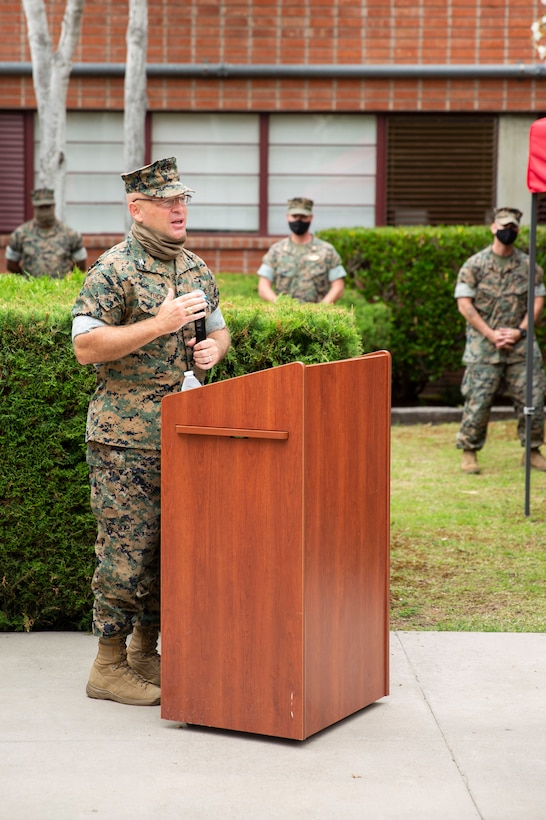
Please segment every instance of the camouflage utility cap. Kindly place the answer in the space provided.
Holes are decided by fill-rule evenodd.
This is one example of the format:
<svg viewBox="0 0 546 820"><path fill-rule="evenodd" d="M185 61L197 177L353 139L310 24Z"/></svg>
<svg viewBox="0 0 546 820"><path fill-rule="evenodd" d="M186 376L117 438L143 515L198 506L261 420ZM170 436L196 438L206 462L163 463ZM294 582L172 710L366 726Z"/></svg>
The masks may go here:
<svg viewBox="0 0 546 820"><path fill-rule="evenodd" d="M503 226L513 224L519 227L521 218L523 214L519 209L504 207L495 210L494 215L494 220L498 225Z"/></svg>
<svg viewBox="0 0 546 820"><path fill-rule="evenodd" d="M312 215L313 204L313 200L302 197L299 197L288 200L288 215L296 215L301 214L307 216Z"/></svg>
<svg viewBox="0 0 546 820"><path fill-rule="evenodd" d="M121 176L125 184L126 195L136 193L151 197L164 198L176 197L186 193L195 193L180 181L175 156L157 161L151 164L122 175Z"/></svg>
<svg viewBox="0 0 546 820"><path fill-rule="evenodd" d="M34 206L40 206L53 205L55 204L54 191L47 188L37 189L31 192L31 201Z"/></svg>

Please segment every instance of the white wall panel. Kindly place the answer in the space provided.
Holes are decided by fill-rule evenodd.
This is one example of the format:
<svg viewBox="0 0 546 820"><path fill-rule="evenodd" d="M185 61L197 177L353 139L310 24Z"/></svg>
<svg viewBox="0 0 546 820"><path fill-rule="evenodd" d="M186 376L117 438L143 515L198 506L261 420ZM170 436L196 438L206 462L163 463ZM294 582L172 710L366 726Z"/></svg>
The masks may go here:
<svg viewBox="0 0 546 820"><path fill-rule="evenodd" d="M126 229L125 220L127 207L124 202L119 204L89 203L84 205L72 204L66 206L65 220L67 224L83 233L90 234L124 234Z"/></svg>
<svg viewBox="0 0 546 820"><path fill-rule="evenodd" d="M155 113L153 119L152 141L155 147L163 151L166 145L173 144L180 146L190 143L196 144L200 142L213 143L223 146L227 144L243 142L253 144L257 144L259 137L259 115L248 114L210 113L192 113L188 114L170 113ZM169 154L160 153L153 157L158 159ZM183 163L185 158L181 156Z"/></svg>
<svg viewBox="0 0 546 820"><path fill-rule="evenodd" d="M523 213L522 223L530 224L531 194L527 187L527 171L529 152L529 145L530 127L537 117L526 115L503 115L499 117L498 140L497 181L497 207L507 206L519 208Z"/></svg>
<svg viewBox="0 0 546 820"><path fill-rule="evenodd" d="M184 183L197 191L190 207L189 224L195 230L231 231L257 231L259 222L259 116L252 114L189 114L159 113L153 115L152 128L152 157L176 156L179 172Z"/></svg>
<svg viewBox="0 0 546 820"><path fill-rule="evenodd" d="M126 209L123 183L119 175L123 172L123 114L104 112L68 112L66 127L66 200L64 220L69 226L83 233L117 233L125 231L125 215ZM35 168L38 168L39 131L36 127L35 154Z"/></svg>
<svg viewBox="0 0 546 820"><path fill-rule="evenodd" d="M326 145L330 144L341 145L376 145L376 120L374 116L366 115L320 114L285 114L272 116L270 120L270 142L275 143L292 144Z"/></svg>
<svg viewBox="0 0 546 820"><path fill-rule="evenodd" d="M317 231L321 229L334 228L375 227L375 207L368 206L346 207L342 206L332 207L324 207L314 206L313 231ZM288 235L289 231L286 218L286 207L272 206L269 212L269 232L275 235L279 234Z"/></svg>
<svg viewBox="0 0 546 820"><path fill-rule="evenodd" d="M316 205L325 208L343 205L364 205L374 207L375 199L375 177L356 176L352 177L315 177L311 178L299 175L289 176L270 177L269 198L271 203L284 204L285 208L288 200L296 196L305 196L315 201Z"/></svg>
<svg viewBox="0 0 546 820"><path fill-rule="evenodd" d="M239 206L233 207L225 205L212 205L200 206L192 201L188 215L188 234L191 234L192 230L203 230L201 226L205 224L211 224L211 230L218 230L213 226L222 225L222 231L248 231L247 224L258 224L258 206ZM192 247L190 242L187 247Z"/></svg>

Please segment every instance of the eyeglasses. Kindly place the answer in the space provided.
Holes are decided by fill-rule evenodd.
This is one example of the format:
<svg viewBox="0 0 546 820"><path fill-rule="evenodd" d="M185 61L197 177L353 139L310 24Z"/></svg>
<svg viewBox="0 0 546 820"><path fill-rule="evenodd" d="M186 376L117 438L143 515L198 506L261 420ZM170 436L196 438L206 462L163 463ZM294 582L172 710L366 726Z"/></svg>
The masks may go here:
<svg viewBox="0 0 546 820"><path fill-rule="evenodd" d="M164 209L170 209L175 206L188 204L192 198L191 194L184 194L176 197L166 198L161 198L157 197L153 198L138 198L133 200L134 202L141 201L149 202L156 205Z"/></svg>

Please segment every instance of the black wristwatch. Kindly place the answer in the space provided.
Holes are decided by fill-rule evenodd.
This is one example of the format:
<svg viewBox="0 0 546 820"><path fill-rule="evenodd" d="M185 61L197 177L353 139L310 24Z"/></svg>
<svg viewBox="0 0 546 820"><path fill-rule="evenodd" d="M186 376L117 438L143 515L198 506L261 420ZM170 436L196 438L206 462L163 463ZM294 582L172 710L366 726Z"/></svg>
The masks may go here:
<svg viewBox="0 0 546 820"><path fill-rule="evenodd" d="M518 329L521 335L521 339L524 340L527 336L527 331L525 328L519 327Z"/></svg>

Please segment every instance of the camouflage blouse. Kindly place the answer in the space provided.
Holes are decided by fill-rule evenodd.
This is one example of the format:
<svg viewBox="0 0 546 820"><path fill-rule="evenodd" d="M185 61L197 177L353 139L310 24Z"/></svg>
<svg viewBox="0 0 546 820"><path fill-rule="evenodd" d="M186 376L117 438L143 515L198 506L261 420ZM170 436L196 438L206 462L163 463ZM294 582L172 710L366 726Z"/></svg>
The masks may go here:
<svg viewBox="0 0 546 820"><path fill-rule="evenodd" d="M18 227L9 237L6 257L18 263L22 271L34 277L47 276L54 278L62 278L73 269L74 263L85 261L87 255L83 245L82 235L57 220L51 228L39 228L32 219Z"/></svg>
<svg viewBox="0 0 546 820"><path fill-rule="evenodd" d="M183 372L191 367L201 382L205 373L193 365L191 349L184 343L195 335L193 323L175 332L159 337L121 359L96 365L96 389L89 406L85 439L113 446L160 450L160 411L162 397L181 389ZM73 317L89 317L114 326L132 324L155 315L167 295L168 288L172 287L176 296L199 288L204 291L211 313L218 308L219 294L213 273L199 257L184 249L174 261L163 262L151 256L130 234L126 240L105 253L91 266L72 310Z"/></svg>
<svg viewBox="0 0 546 820"><path fill-rule="evenodd" d="M346 272L341 263L341 259L338 253L330 243L313 236L311 243L297 244L288 237L272 245L264 257L258 275L267 277L273 284L276 293L288 295L302 302L320 302L329 290L331 281L345 276Z"/></svg>
<svg viewBox="0 0 546 820"><path fill-rule="evenodd" d="M455 290L455 298L468 297L472 299L474 306L483 319L493 329L504 328L518 328L527 312L528 302L529 261L528 255L516 247L513 254L505 259L495 255L490 246L468 259L460 269ZM499 350L477 330L467 323L466 332L466 345L462 362L468 364L478 362L494 364L515 361L525 358L527 346L523 340L517 343L511 352L504 350ZM546 292L543 282L543 270L537 264L535 279L535 296L544 296Z"/></svg>

